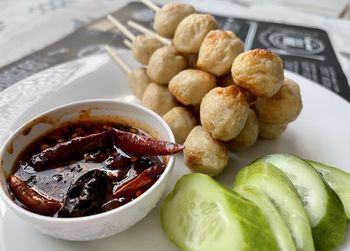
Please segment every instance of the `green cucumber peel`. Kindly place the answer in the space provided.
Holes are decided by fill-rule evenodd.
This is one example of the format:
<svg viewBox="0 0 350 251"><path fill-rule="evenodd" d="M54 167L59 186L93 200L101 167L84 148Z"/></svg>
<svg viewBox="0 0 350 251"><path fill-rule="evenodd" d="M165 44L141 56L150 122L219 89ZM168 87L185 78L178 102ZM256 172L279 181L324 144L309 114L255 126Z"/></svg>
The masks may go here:
<svg viewBox="0 0 350 251"><path fill-rule="evenodd" d="M329 186L338 196L343 204L347 219L350 219L350 174L339 169L335 167L331 166L325 164L310 160L305 160L314 167L321 175L325 181Z"/></svg>
<svg viewBox="0 0 350 251"><path fill-rule="evenodd" d="M315 247L316 250L325 251L332 250L341 244L344 238L346 229L346 217L343 205L334 191L330 189L319 174L313 167L313 166L301 159L291 154L282 153L280 154L272 154L263 157L259 160L269 162L280 170L287 176L294 186L305 208L311 223L312 230Z"/></svg>
<svg viewBox="0 0 350 251"><path fill-rule="evenodd" d="M234 191L242 197L250 201L260 208L260 209L266 218L270 225L272 231L275 237L279 247L279 251L295 251L297 250L294 244L293 239L287 227L278 211L270 199L264 194L258 190L252 187L245 185L242 185L234 187Z"/></svg>
<svg viewBox="0 0 350 251"><path fill-rule="evenodd" d="M304 207L293 185L285 174L273 165L267 162L259 160L240 170L235 180L234 187L247 185L265 194L272 202L281 216L292 236L295 246L299 250L306 251L315 250L314 247L311 229L308 217Z"/></svg>
<svg viewBox="0 0 350 251"><path fill-rule="evenodd" d="M224 187L208 176L203 174L193 173L181 177L176 184L174 189L165 199L161 207L161 221L163 229L170 240L182 250L189 251L195 250L202 251L210 251L215 250L226 251L238 251L242 250L246 251L255 250L270 251L279 250L277 243L267 221L259 208L249 201L245 200L232 191Z"/></svg>

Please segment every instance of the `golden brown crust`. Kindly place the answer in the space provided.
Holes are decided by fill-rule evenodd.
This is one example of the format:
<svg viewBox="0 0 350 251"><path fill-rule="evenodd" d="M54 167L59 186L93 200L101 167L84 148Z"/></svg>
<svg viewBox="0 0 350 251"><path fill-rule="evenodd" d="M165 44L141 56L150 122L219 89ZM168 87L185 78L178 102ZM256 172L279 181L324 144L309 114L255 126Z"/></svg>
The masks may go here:
<svg viewBox="0 0 350 251"><path fill-rule="evenodd" d="M233 85L226 87L217 87L213 89L203 97L200 109L200 118L202 126L211 134L213 138L225 141L230 140L237 136L244 127L249 111L249 106L244 91L238 86Z"/></svg>
<svg viewBox="0 0 350 251"><path fill-rule="evenodd" d="M212 138L209 133L204 130L201 126L197 126L192 129L185 142L184 156L185 164L191 169L196 172L200 172L212 176L214 176L222 172L228 162L228 152L225 145L221 142Z"/></svg>
<svg viewBox="0 0 350 251"><path fill-rule="evenodd" d="M178 25L185 17L195 13L195 8L191 5L183 3L170 3L165 5L160 9L160 10L156 12L154 20L154 28L157 33L162 36L172 38Z"/></svg>
<svg viewBox="0 0 350 251"><path fill-rule="evenodd" d="M186 59L176 50L174 46L165 46L156 50L151 57L148 64L147 69L147 73L152 81L158 84L162 84L167 85L171 79L178 73L183 70L187 68L188 66Z"/></svg>
<svg viewBox="0 0 350 251"><path fill-rule="evenodd" d="M207 35L201 45L198 58L197 65L198 68L206 71L216 76L221 76L226 74L230 72L231 67L234 60L239 54L243 52L244 48L242 41L237 37L236 37L234 33L230 31L216 30L211 30Z"/></svg>
<svg viewBox="0 0 350 251"><path fill-rule="evenodd" d="M186 139L191 130L197 125L197 121L193 114L186 108L178 106L177 106L168 111L166 114L164 114L163 118L167 123L172 130L174 134L176 142L182 144Z"/></svg>
<svg viewBox="0 0 350 251"><path fill-rule="evenodd" d="M297 118L300 113L302 109L302 100L299 87L297 83L289 79L285 79L284 83L281 88L276 94L269 98L263 97L258 97L256 103L255 107L258 114L260 120L272 124L285 124L289 123L293 121Z"/></svg>
<svg viewBox="0 0 350 251"><path fill-rule="evenodd" d="M208 32L218 27L217 23L213 16L204 14L191 14L183 19L178 25L174 35L173 42L178 51L189 54L194 53L198 53L201 45L204 39Z"/></svg>
<svg viewBox="0 0 350 251"><path fill-rule="evenodd" d="M171 93L175 96L178 101L185 105L199 105L204 95L209 91L216 86L216 81L215 77L211 76L210 74L200 70L192 69L188 69L183 71L182 71L172 78L169 83L169 89Z"/></svg>
<svg viewBox="0 0 350 251"><path fill-rule="evenodd" d="M279 90L283 83L284 78L283 69L283 63L280 57L274 53L268 50L260 49L256 49L254 50L248 51L241 54L236 57L232 65L231 72L235 83L247 89L251 92L257 96L263 96L270 97L276 93Z"/></svg>

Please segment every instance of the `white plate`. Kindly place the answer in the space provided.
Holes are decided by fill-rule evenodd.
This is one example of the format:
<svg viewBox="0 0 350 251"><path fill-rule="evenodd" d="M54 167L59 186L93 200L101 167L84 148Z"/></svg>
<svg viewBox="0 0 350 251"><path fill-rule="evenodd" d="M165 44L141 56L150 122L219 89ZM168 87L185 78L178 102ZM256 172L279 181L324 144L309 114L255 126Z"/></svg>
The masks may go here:
<svg viewBox="0 0 350 251"><path fill-rule="evenodd" d="M0 141L24 122L36 115L55 106L74 101L92 98L112 98L135 102L140 102L132 96L127 86L126 74L122 71L104 55L99 55L64 64L38 74L23 81L0 93ZM350 105L346 101L315 83L287 71L286 76L295 80L300 84L303 98L304 108L300 116L279 139L272 141L266 141L260 140L257 145L247 151L234 154L228 167L217 179L227 186L231 186L238 169L261 155L276 152L289 152L304 158L317 160L337 166L350 173ZM33 250L38 251L55 251L70 250L74 251L101 250L121 250L125 251L134 250L178 250L166 237L161 228L159 217L159 205L145 218L129 230L115 236L102 240L87 242L73 242L58 240L41 234L20 220L5 207L2 201L0 201L0 246L3 251ZM171 189L178 178L189 171L185 166L181 156L179 154L169 186ZM350 227L348 227L347 239L339 250L350 250ZM120 52L130 65L135 65L129 52Z"/></svg>

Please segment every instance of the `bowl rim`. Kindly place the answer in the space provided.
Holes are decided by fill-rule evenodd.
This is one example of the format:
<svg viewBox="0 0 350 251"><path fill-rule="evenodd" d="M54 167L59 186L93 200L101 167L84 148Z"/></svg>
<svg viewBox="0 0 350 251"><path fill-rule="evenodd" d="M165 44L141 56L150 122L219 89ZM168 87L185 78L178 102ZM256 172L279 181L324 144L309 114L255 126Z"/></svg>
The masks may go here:
<svg viewBox="0 0 350 251"><path fill-rule="evenodd" d="M17 204L5 194L4 187L0 184L0 196L10 209L28 217L37 220L44 222L67 224L79 222L81 223L109 217L116 214L121 211L126 210L138 203L142 200L147 198L164 180L171 172L175 161L175 155L169 155L168 162L162 174L154 184L138 197L131 201L119 207L106 212L99 213L94 215L66 218L61 218L42 215L32 212L21 207ZM165 130L167 139L172 142L175 142L174 134L166 122L158 114L147 108L138 104L131 103L112 99L89 99L85 100L73 102L52 108L30 119L17 129L10 135L9 135L0 149L0 161L6 148L17 136L22 130L31 124L32 120L40 118L40 117L49 115L52 113L68 109L75 106L86 105L92 105L97 103L102 104L111 104L127 106L140 110L144 113L148 113L152 117L156 119ZM151 128L153 125L145 124ZM98 105L94 106L98 108Z"/></svg>

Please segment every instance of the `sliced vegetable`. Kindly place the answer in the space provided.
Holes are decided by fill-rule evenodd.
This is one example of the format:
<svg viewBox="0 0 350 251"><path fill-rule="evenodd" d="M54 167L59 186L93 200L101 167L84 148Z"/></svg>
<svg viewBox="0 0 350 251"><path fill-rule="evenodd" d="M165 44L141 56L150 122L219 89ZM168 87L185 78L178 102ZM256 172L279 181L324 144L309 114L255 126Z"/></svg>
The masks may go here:
<svg viewBox="0 0 350 251"><path fill-rule="evenodd" d="M329 188L318 173L311 165L295 156L290 154L274 154L268 155L260 159L260 160L268 162L272 164L283 172L293 184L308 214L310 221L316 250L324 251L332 250L342 242L345 234L346 220L345 212L342 204L338 197L333 190Z"/></svg>
<svg viewBox="0 0 350 251"><path fill-rule="evenodd" d="M234 187L244 185L248 185L259 191L260 191L270 198L274 205L277 209L291 234L297 250L309 251L314 249L313 240L309 220L306 211L293 186L286 175L283 174L280 170L269 163L264 161L257 161L240 170L235 180Z"/></svg>
<svg viewBox="0 0 350 251"><path fill-rule="evenodd" d="M261 210L252 203L242 198L235 193L216 182L209 176L197 173L186 175L179 179L174 189L166 198L161 208L161 217L162 225L169 239L175 243L182 250L191 250L212 251L217 250L224 251L228 250L232 251L245 250L264 250L268 251L279 250L276 241L268 224Z"/></svg>
<svg viewBox="0 0 350 251"><path fill-rule="evenodd" d="M266 218L269 224L279 246L279 250L284 251L296 251L296 248L294 244L292 236L278 211L269 198L264 194L255 188L245 185L243 185L234 187L234 191L238 193L242 197L254 203L258 207L259 207L263 214Z"/></svg>
<svg viewBox="0 0 350 251"><path fill-rule="evenodd" d="M311 164L322 176L326 182L335 192L339 197L344 207L347 219L350 219L350 174L343 171L335 167L334 167L320 163L315 161L307 160L307 162Z"/></svg>

